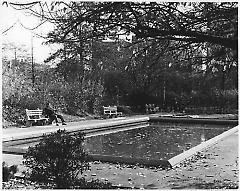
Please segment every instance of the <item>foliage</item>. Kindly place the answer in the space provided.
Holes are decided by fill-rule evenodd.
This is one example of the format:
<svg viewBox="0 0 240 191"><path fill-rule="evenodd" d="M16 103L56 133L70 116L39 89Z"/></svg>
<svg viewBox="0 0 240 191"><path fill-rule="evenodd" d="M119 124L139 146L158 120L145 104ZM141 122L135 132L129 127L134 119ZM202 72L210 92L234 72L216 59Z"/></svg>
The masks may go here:
<svg viewBox="0 0 240 191"><path fill-rule="evenodd" d="M59 43L62 47L45 61L55 63L51 68L45 65L35 66L35 83L32 84L31 64L27 58L20 62L17 57L13 61L5 59L3 63L3 111L4 119L9 119L14 122L23 123L24 119L24 110L28 107L42 107L46 101L52 103L58 110L67 114L85 116L91 114L100 114L102 105L127 105L144 111L144 104L155 103L163 109L183 110L187 106L216 106L230 109L227 103L234 109L237 104L237 94L232 95L225 92L238 90L238 65L236 57L237 27L237 3L231 2L215 2L211 3L203 2L182 3L162 2L142 3L136 2L56 2L48 3L36 2L31 4L9 3L10 6L28 11L33 15L38 16L42 22L51 21L56 27L48 34L47 43Z"/></svg>
<svg viewBox="0 0 240 191"><path fill-rule="evenodd" d="M31 65L26 61L20 62L18 59L14 60L8 60L6 57L3 62L3 116L4 120L23 125L25 124L25 109L32 109L43 108L47 101L51 103L59 112L63 112L74 115L85 115L85 111L91 113L98 112L100 105L102 92L102 85L98 82L91 79L86 79L81 82L77 81L65 79L58 69L59 68L49 68L48 66L35 64L35 81L34 85L32 84L31 73Z"/></svg>
<svg viewBox="0 0 240 191"><path fill-rule="evenodd" d="M2 69L2 73L3 91L2 89L3 95L3 100L7 99L10 96L14 94L17 96L16 94L21 95L25 95L32 91L31 77L30 72L30 66L31 66L28 61L11 60L4 57Z"/></svg>
<svg viewBox="0 0 240 191"><path fill-rule="evenodd" d="M24 155L24 164L31 169L31 180L33 180L45 183L52 182L56 184L56 188L70 188L77 179L78 175L83 173L83 171L89 169L88 156L85 152L83 146L84 134L80 132L73 135L68 134L65 130L58 130L57 132L49 134L44 136L40 143L33 147L29 147L28 151Z"/></svg>
<svg viewBox="0 0 240 191"><path fill-rule="evenodd" d="M28 61L27 56L19 62L19 59L11 60L9 60L6 56L3 61L3 75L2 73L3 82L2 80L3 86L3 119L19 124L24 124L25 118L25 108L35 108L40 107L42 103L37 100L42 100L35 91L32 86L31 73L31 66Z"/></svg>
<svg viewBox="0 0 240 191"><path fill-rule="evenodd" d="M9 167L6 162L2 162L2 181L5 182L9 181L9 179L13 178L15 173L18 171L17 165L13 165Z"/></svg>
<svg viewBox="0 0 240 191"><path fill-rule="evenodd" d="M238 19L237 14L238 4L235 2L153 2L150 3L140 2L68 2L70 3L59 2L45 3L37 2L31 5L8 3L15 8L28 11L33 15L41 18L42 22L49 21L56 25L55 30L49 33L48 38L48 43L55 43L74 44L68 48L57 52L62 52L71 51L73 56L76 52L80 53L80 62L83 62L86 50L85 46L94 41L109 38L113 39L128 38L135 43L139 43L153 39L160 41L168 41L169 45L168 50L182 51L191 53L193 49L189 52L189 48L194 47L194 51L199 52L199 51L212 53L210 59L220 57L227 54L231 57L237 60L237 25ZM79 47L73 49L72 46Z"/></svg>
<svg viewBox="0 0 240 191"><path fill-rule="evenodd" d="M115 38L119 33L124 34L134 33L138 39L149 38L175 40L183 44L208 42L212 44L217 44L237 51L237 3L229 2L193 2L189 3L183 2L150 2L152 3L138 2L74 2L66 3L54 2L50 4L51 12L48 3L37 3L41 9L38 12L36 6L25 6L18 3L18 8L27 9L33 14L56 23L59 27L49 35L51 42L56 41L54 42L73 41L71 42L82 41L77 36L81 27L88 26L84 38L91 38L96 37L101 38L110 37Z"/></svg>
<svg viewBox="0 0 240 191"><path fill-rule="evenodd" d="M13 95L3 101L3 118L18 124L24 125L26 116L25 109L32 109L43 108L44 104L41 100L42 100L41 97L38 92L34 92L26 95Z"/></svg>

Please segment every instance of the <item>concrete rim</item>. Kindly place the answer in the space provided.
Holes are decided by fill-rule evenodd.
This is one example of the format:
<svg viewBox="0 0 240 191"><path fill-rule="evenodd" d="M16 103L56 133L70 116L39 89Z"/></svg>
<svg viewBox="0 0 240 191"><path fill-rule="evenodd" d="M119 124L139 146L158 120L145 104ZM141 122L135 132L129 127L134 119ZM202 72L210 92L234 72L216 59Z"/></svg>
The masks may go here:
<svg viewBox="0 0 240 191"><path fill-rule="evenodd" d="M198 152L211 146L215 144L219 141L226 137L238 132L239 130L239 125L238 125L219 135L214 137L213 138L206 141L184 152L168 160L169 162L172 166L173 167L179 164L183 161L189 158Z"/></svg>
<svg viewBox="0 0 240 191"><path fill-rule="evenodd" d="M60 126L58 127L48 126L47 125L45 129L42 129L36 132L37 131L31 132L26 132L15 134L4 135L2 138L2 140L3 142L18 139L25 139L33 137L40 137L44 134L48 134L58 130L59 129L64 130L65 128L68 132L72 132L80 130L78 125L74 125L75 126ZM112 126L123 125L128 125L132 123L136 123L147 122L149 121L149 117L140 117L142 118L132 119L122 119L118 120L104 121L100 123L96 124L92 124L84 125L81 126L81 129L85 130L94 129ZM47 130L47 127L51 127L49 128Z"/></svg>

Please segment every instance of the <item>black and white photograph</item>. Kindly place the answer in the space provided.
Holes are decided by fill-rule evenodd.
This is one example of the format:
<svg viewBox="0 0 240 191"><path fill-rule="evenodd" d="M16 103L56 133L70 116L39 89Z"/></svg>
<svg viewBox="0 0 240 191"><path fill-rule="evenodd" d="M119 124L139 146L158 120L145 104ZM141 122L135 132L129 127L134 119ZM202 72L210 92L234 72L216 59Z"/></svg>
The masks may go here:
<svg viewBox="0 0 240 191"><path fill-rule="evenodd" d="M1 135L2 145L2 190L8 190L90 189L133 190L194 190L239 189L239 137L238 114L239 108L238 87L238 1L126 1L26 1L2 1L0 5L1 42L2 96L1 101L2 131Z"/></svg>

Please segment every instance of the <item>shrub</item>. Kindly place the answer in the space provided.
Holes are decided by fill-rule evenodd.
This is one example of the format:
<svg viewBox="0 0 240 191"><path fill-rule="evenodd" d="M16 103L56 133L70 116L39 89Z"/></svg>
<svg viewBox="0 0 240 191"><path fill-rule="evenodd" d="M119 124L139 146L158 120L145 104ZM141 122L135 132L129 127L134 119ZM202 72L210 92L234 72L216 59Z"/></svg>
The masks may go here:
<svg viewBox="0 0 240 191"><path fill-rule="evenodd" d="M35 147L30 147L24 156L24 165L30 168L31 171L30 180L45 183L54 183L56 188L60 189L64 189L73 187L80 172L82 174L84 170L89 170L88 156L85 152L83 147L84 135L83 133L77 133L73 135L68 134L65 130L58 130L58 131L44 136L40 143L34 146Z"/></svg>
<svg viewBox="0 0 240 191"><path fill-rule="evenodd" d="M5 182L9 181L9 179L14 177L14 175L18 170L17 165L13 165L9 167L6 163L7 162L3 162L2 165L2 181Z"/></svg>
<svg viewBox="0 0 240 191"><path fill-rule="evenodd" d="M9 96L9 98L3 101L3 108L2 106L3 112L3 118L8 121L12 122L16 124L24 125L25 123L26 114L25 109L34 109L41 108L43 104L42 99L38 97L37 98L37 93L29 93L28 95L22 96L17 95L11 96Z"/></svg>

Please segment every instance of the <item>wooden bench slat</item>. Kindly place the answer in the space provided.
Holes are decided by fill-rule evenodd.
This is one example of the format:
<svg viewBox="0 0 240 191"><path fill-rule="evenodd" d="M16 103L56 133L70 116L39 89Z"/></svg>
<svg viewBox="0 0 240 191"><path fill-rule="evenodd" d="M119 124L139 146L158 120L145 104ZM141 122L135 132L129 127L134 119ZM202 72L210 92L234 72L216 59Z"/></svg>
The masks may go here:
<svg viewBox="0 0 240 191"><path fill-rule="evenodd" d="M122 115L122 112L118 112L117 110L117 106L106 106L108 107L103 106L104 111L104 115L110 115L108 116L115 115Z"/></svg>
<svg viewBox="0 0 240 191"><path fill-rule="evenodd" d="M27 115L42 115L42 113L27 113Z"/></svg>

